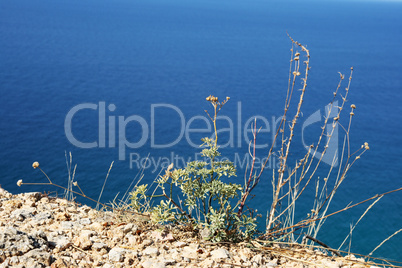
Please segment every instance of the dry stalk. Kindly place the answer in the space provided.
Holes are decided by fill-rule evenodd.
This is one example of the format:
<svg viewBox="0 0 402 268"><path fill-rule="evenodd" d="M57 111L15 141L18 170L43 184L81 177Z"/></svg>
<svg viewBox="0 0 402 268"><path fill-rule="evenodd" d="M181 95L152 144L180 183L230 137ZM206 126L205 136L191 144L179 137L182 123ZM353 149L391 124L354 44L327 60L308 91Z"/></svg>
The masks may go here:
<svg viewBox="0 0 402 268"><path fill-rule="evenodd" d="M370 256L379 248L386 242L394 236L401 232L402 232L402 229L399 229L399 230L395 232L384 240L375 248L369 253L369 257Z"/></svg>
<svg viewBox="0 0 402 268"><path fill-rule="evenodd" d="M293 119L289 128L290 132L287 142L283 137L282 139L282 143L280 161L280 167L278 171L278 178L276 183L274 195L273 200L269 214L268 222L266 228L266 232L269 233L273 224L275 220L274 218L280 195L282 187L286 184L287 181L284 182L284 173L286 169L291 144L293 139L294 133L294 129L301 112L301 108L303 101L304 96L307 85L308 72L310 68L309 65L309 58L310 60L309 50L298 42L289 37L291 39L292 43L300 47L302 51L306 53L306 60L304 61L305 67L305 71L304 78L302 78L303 84L300 95L296 113ZM286 113L289 108L290 102L294 89L296 79L300 74L300 54L298 51L293 58L292 54L291 65L295 62L294 65L294 70L292 73L292 83L289 98L287 103L285 107L285 114L284 118L286 117ZM284 128L283 131L284 134Z"/></svg>
<svg viewBox="0 0 402 268"><path fill-rule="evenodd" d="M274 235L276 234L285 232L286 230L298 227L297 229L303 228L316 221L324 219L340 213L355 207L372 200L386 195L400 191L402 191L402 187L380 194L378 194L369 198L355 204L346 206L344 208L322 217L304 220L299 222L296 224L292 226L287 226L271 232L270 235Z"/></svg>
<svg viewBox="0 0 402 268"><path fill-rule="evenodd" d="M107 205L100 202L86 195L79 186L77 181L72 182L73 186L76 186L79 190L81 192L78 192L60 185L53 183L47 174L39 167L39 163L34 161L33 166L34 169L38 168L45 176L49 182L47 183L25 183L21 180L20 179L17 183L18 186L25 185L49 185L57 187L62 189L73 194L75 194L85 198L101 206L105 209L111 209L112 211L121 212L125 212L143 216L149 218L149 215L141 213L134 211L122 209L116 209L112 206Z"/></svg>

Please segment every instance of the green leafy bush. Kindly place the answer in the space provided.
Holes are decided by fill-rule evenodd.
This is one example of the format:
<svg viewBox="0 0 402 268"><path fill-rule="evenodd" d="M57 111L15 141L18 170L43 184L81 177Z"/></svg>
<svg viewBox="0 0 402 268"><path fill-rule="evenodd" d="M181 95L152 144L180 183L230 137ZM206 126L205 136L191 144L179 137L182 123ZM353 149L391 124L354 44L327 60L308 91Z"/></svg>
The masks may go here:
<svg viewBox="0 0 402 268"><path fill-rule="evenodd" d="M206 99L214 106L214 115L210 117L214 124L215 134L215 139L203 138L202 150L201 154L206 161L190 161L184 169L173 169L172 163L168 168L165 174L157 179L157 188L161 190L162 194L149 196L153 198L160 197L165 198L159 204L150 208L151 220L158 223L166 223L170 222L190 224L194 229L203 231L203 237L214 242L225 241L233 241L250 238L255 232L256 224L252 214L248 216L238 212L239 201L242 194L243 188L240 184L223 182L225 178L236 176L236 169L231 161L218 161L220 154L218 150L217 140L216 115L229 98L219 104L217 97L210 96ZM140 212L144 212L143 208L148 206L143 202L147 202L146 185L141 185L131 195L132 207ZM181 190L177 201L173 197L173 188Z"/></svg>

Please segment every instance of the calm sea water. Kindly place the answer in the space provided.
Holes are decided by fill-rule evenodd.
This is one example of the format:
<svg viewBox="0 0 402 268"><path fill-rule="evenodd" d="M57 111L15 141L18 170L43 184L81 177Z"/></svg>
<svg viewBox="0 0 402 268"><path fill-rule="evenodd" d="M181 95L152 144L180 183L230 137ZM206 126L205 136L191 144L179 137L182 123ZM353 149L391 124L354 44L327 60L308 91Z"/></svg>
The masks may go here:
<svg viewBox="0 0 402 268"><path fill-rule="evenodd" d="M206 129L208 125L204 111L210 108L204 98L211 94L231 98L219 114L232 119L221 119L220 127L230 129L221 133L221 144L229 144L220 151L232 161L247 155L247 141L243 132L248 119L258 115L266 119L261 125L267 130L259 136L260 145L272 142L272 132L276 120L281 116L285 95L291 43L286 32L310 49L312 65L301 123L317 110L323 112L338 82L338 71L348 75L351 65L355 70L347 107L352 103L357 106L351 132L351 150L357 149L366 141L371 148L352 169L333 201L331 212L344 206L402 186L402 133L401 117L402 3L378 1L326 1L308 2L266 1L134 1L116 0L54 1L0 0L0 185L13 193L28 191L57 191L54 187L15 186L18 179L28 182L46 182L46 178L30 166L36 160L56 184L66 185L68 175L64 152L71 152L77 167L75 177L87 195L97 199L110 165L114 161L102 200L106 202L125 192L149 153L149 167L145 170L143 182L150 183L161 170L161 164L173 162L180 167L182 161L195 158L201 138L209 133L189 132L183 127ZM353 232L352 252L367 254L384 239L402 227L402 193L395 193L383 198L365 217ZM336 249L349 231L349 225L356 222L368 204L328 219L318 238ZM256 197L250 204L264 214L272 199L270 184L271 170L267 170L254 193ZM384 244L373 256L402 260L402 236L398 235ZM74 138L90 147L96 141L95 148L81 148L70 141L65 128L66 118L73 108L77 109L70 123ZM292 157L297 160L305 153L300 135L296 134ZM299 216L307 214L313 200L307 197L301 206ZM239 161L236 182L243 183L244 165ZM304 139L309 143L314 141L318 133L312 127ZM330 166L323 165L322 177ZM257 155L262 157L265 151L260 148Z"/></svg>

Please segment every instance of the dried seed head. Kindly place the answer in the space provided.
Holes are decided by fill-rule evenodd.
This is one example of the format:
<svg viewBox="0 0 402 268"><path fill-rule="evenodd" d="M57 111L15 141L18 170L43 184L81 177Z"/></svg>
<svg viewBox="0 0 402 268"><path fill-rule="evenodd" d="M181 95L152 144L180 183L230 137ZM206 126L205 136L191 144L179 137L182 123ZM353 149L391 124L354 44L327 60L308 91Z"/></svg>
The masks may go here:
<svg viewBox="0 0 402 268"><path fill-rule="evenodd" d="M352 104L351 107L352 109L356 109L356 108L355 104Z"/></svg>
<svg viewBox="0 0 402 268"><path fill-rule="evenodd" d="M17 185L20 187L22 185L23 181L22 180L18 180Z"/></svg>
<svg viewBox="0 0 402 268"><path fill-rule="evenodd" d="M168 166L167 171L169 171L173 168L174 164L172 163Z"/></svg>
<svg viewBox="0 0 402 268"><path fill-rule="evenodd" d="M35 170L38 166L39 168L39 163L38 162L34 162L32 165L32 166Z"/></svg>
<svg viewBox="0 0 402 268"><path fill-rule="evenodd" d="M296 52L295 55L297 57L301 54L298 52Z"/></svg>
<svg viewBox="0 0 402 268"><path fill-rule="evenodd" d="M74 181L73 184L74 186L78 186L78 182Z"/></svg>
<svg viewBox="0 0 402 268"><path fill-rule="evenodd" d="M295 61L298 61L299 59L298 55L297 57L294 58Z"/></svg>
<svg viewBox="0 0 402 268"><path fill-rule="evenodd" d="M356 160L360 159L360 156L356 156Z"/></svg>
<svg viewBox="0 0 402 268"><path fill-rule="evenodd" d="M367 150L369 150L370 149L368 144L366 141L364 144L364 148Z"/></svg>
<svg viewBox="0 0 402 268"><path fill-rule="evenodd" d="M300 74L300 72L298 72L294 71L293 74L295 76L299 76Z"/></svg>
<svg viewBox="0 0 402 268"><path fill-rule="evenodd" d="M230 96L229 98L227 95L226 100L230 100Z"/></svg>
<svg viewBox="0 0 402 268"><path fill-rule="evenodd" d="M354 116L354 113L352 112L350 112L350 116Z"/></svg>

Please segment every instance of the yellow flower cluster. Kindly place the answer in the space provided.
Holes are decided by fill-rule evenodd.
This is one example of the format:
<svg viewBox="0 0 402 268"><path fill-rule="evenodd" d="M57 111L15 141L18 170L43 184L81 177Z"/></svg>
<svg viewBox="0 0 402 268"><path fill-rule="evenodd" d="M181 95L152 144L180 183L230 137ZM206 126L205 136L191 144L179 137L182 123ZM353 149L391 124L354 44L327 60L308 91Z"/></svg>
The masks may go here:
<svg viewBox="0 0 402 268"><path fill-rule="evenodd" d="M212 102L218 102L218 97L213 97L215 96L211 95L207 97L206 100Z"/></svg>

